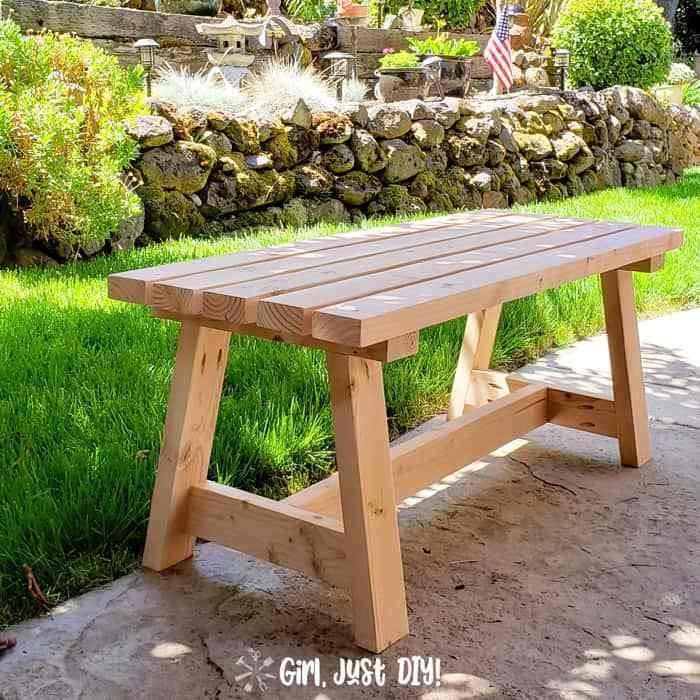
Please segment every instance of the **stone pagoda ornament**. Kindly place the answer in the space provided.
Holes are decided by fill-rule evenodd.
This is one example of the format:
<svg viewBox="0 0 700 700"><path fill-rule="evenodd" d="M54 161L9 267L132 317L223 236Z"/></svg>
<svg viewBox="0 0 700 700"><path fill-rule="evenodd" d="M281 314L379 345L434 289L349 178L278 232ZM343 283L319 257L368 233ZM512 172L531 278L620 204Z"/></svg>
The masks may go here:
<svg viewBox="0 0 700 700"><path fill-rule="evenodd" d="M199 34L217 41L217 50L207 51L207 58L212 67L209 76L221 78L234 87L239 87L241 79L251 74L249 68L256 58L255 54L247 52L247 38L255 39L260 47L276 51L277 43L282 38L289 42L298 39L293 31L293 25L280 14L280 0L268 0L268 13L264 18L253 20L238 20L231 16L216 24L197 24L196 28Z"/></svg>

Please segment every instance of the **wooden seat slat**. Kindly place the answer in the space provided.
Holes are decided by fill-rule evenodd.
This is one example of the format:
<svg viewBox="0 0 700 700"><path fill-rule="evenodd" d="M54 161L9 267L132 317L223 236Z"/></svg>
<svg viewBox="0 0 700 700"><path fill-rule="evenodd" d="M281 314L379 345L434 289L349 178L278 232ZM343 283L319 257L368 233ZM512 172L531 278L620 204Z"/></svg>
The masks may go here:
<svg viewBox="0 0 700 700"><path fill-rule="evenodd" d="M391 237L367 243L304 253L234 268L229 268L170 279L166 281L152 283L145 302L159 309L191 314L200 312L202 304L202 293L207 290L215 290L225 294L240 284L256 280L272 281L287 274L306 270L310 271L322 268L330 272L339 262L373 257L394 251L400 251L410 247L416 249L416 259L430 256L428 251L424 256L417 246L429 246L436 242L469 238L488 231L514 228L523 225L504 218L477 223L451 225L436 229L428 229L411 234ZM566 224L552 218L527 223L527 227L537 231L553 230Z"/></svg>
<svg viewBox="0 0 700 700"><path fill-rule="evenodd" d="M601 222L582 228L578 227L543 233L523 239L416 263L387 271L363 275L337 282L263 299L257 303L257 323L265 327L310 335L312 313L318 309L381 293L400 293L400 289L409 285L429 281L505 261L539 254L548 248L566 246L582 241L612 234L620 230L636 228L631 224L616 224L608 222Z"/></svg>
<svg viewBox="0 0 700 700"><path fill-rule="evenodd" d="M299 271L271 276L225 287L204 290L200 298L188 295L194 313L200 313L205 317L239 323L255 323L257 302L263 298L305 289L312 293L312 288L369 274L394 269L424 261L441 259L448 256L551 233L552 227L547 227L543 225L511 226L484 232L452 237L444 241L403 248L395 244L393 250L363 257L337 261ZM154 305L160 308L160 296L156 294L161 285L155 285L153 291ZM579 223L567 228L583 225Z"/></svg>
<svg viewBox="0 0 700 700"><path fill-rule="evenodd" d="M399 288L387 293L373 295L320 309L313 314L312 333L314 338L362 346L387 338L447 321L481 309L522 297L580 278L617 269L641 260L656 256L680 246L683 239L682 232L670 229L646 227L633 227L618 232L512 260Z"/></svg>
<svg viewBox="0 0 700 700"><path fill-rule="evenodd" d="M147 290L154 283L185 276L254 264L259 262L284 258L311 252L348 246L434 229L495 219L516 217L523 221L536 218L530 215L513 214L500 210L484 210L480 212L463 212L435 219L411 221L403 224L346 232L323 238L302 240L276 246L162 265L110 275L108 279L109 298L135 303L148 304Z"/></svg>

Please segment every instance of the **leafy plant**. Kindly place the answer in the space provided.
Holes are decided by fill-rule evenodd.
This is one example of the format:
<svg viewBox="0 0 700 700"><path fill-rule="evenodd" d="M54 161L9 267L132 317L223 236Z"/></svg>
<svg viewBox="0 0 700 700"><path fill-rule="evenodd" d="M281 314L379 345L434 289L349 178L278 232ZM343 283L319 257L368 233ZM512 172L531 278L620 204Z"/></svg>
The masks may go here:
<svg viewBox="0 0 700 700"><path fill-rule="evenodd" d="M570 80L574 86L590 85L597 90L617 84L647 88L665 79L671 66L672 48L672 37L669 25L664 18L661 10L653 0L569 0L559 19L553 35L554 45L571 50Z"/></svg>
<svg viewBox="0 0 700 700"><path fill-rule="evenodd" d="M687 106L696 107L700 108L700 80L696 80L685 84L683 90L683 104Z"/></svg>
<svg viewBox="0 0 700 700"><path fill-rule="evenodd" d="M696 79L695 71L684 63L672 63L666 82L669 84L676 85L691 82Z"/></svg>
<svg viewBox="0 0 700 700"><path fill-rule="evenodd" d="M433 24L441 20L445 22L445 26L451 29L464 29L471 28L475 17L484 4L485 0L425 0L421 3L415 5L424 9L424 24Z"/></svg>
<svg viewBox="0 0 700 700"><path fill-rule="evenodd" d="M294 19L303 22L320 22L330 17L335 13L336 7L336 3L331 0L285 0L284 7L288 15Z"/></svg>
<svg viewBox="0 0 700 700"><path fill-rule="evenodd" d="M423 25L441 26L453 30L462 30L472 28L477 14L488 0L415 0L411 3L413 8L424 10ZM383 13L397 15L400 8L408 5L407 0L370 0L370 16L377 19L379 14L379 5L381 4Z"/></svg>
<svg viewBox="0 0 700 700"><path fill-rule="evenodd" d="M409 69L418 68L419 62L416 54L405 51L400 51L398 52L385 53L379 60L380 69L388 70L395 69Z"/></svg>
<svg viewBox="0 0 700 700"><path fill-rule="evenodd" d="M142 69L123 70L115 59L91 43L72 36L49 33L23 36L18 25L10 20L0 21L0 189L15 206L31 236L72 248L106 240L124 219L138 211L138 198L122 184L121 173L137 153L136 144L127 137L123 121L145 113Z"/></svg>
<svg viewBox="0 0 700 700"><path fill-rule="evenodd" d="M528 15L530 26L537 35L544 36L549 36L557 22L559 16L569 0L528 0L525 6L525 10Z"/></svg>
<svg viewBox="0 0 700 700"><path fill-rule="evenodd" d="M412 50L419 55L430 55L452 57L469 57L474 55L479 52L479 46L477 42L463 39L452 39L441 36L439 34L434 37L429 37L425 39L408 38L408 42Z"/></svg>

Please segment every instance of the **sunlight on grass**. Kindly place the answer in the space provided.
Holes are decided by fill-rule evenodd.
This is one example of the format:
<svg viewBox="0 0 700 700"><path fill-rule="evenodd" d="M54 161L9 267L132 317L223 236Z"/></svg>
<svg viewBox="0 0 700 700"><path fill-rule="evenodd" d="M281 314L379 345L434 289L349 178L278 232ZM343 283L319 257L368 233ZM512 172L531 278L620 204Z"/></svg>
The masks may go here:
<svg viewBox="0 0 700 700"><path fill-rule="evenodd" d="M333 233L350 227L325 227L301 231L273 231L250 237L175 241L53 270L1 271L0 276L0 581L0 626L36 612L23 580L22 564L29 563L52 602L115 578L135 565L141 551L176 341L176 324L150 318L147 309L107 300L106 277L109 273ZM232 344L210 474L219 481L277 498L296 490L330 473L334 460L324 356L319 352L236 336ZM637 301L643 314L655 314L697 303L700 297L700 171L694 171L674 187L643 191L609 191L530 209L586 218L617 219L684 228L687 236L684 248L668 256L666 267L655 275L637 275ZM506 305L494 354L494 365L511 369L549 348L601 330L602 316L597 280L590 279ZM393 363L386 368L386 389L392 435L405 431L445 406L463 328L461 320L423 331L419 356Z"/></svg>

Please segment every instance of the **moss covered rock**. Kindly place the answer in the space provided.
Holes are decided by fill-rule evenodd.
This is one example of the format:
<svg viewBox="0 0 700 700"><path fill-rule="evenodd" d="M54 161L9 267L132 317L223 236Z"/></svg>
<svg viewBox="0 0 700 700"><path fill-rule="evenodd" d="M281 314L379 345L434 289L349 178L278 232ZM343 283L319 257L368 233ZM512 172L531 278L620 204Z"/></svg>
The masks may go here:
<svg viewBox="0 0 700 700"><path fill-rule="evenodd" d="M332 146L322 154L321 160L323 166L333 173L338 174L343 174L352 170L355 164L355 157L352 150L345 143Z"/></svg>
<svg viewBox="0 0 700 700"><path fill-rule="evenodd" d="M173 189L186 194L197 192L204 188L217 158L216 152L208 146L198 143L185 141L178 142L149 150L142 157L139 166L146 184L165 189Z"/></svg>
<svg viewBox="0 0 700 700"><path fill-rule="evenodd" d="M352 136L351 145L357 164L364 172L371 173L375 173L383 169L386 165L386 157L378 142L369 132L362 129L355 129Z"/></svg>
<svg viewBox="0 0 700 700"><path fill-rule="evenodd" d="M294 169L294 173L296 184L296 192L301 195L306 196L317 196L331 193L333 191L334 183L333 175L322 167L314 165L301 165Z"/></svg>
<svg viewBox="0 0 700 700"><path fill-rule="evenodd" d="M367 208L368 214L373 216L385 214L394 214L407 215L420 213L426 211L426 205L418 198L411 195L406 187L401 185L394 184L383 188L379 193L375 201L371 202Z"/></svg>
<svg viewBox="0 0 700 700"><path fill-rule="evenodd" d="M231 141L235 150L245 154L257 154L261 150L259 134L257 124L253 121L233 118L225 128L225 134Z"/></svg>
<svg viewBox="0 0 700 700"><path fill-rule="evenodd" d="M380 191L382 187L381 182L375 177L359 171L355 171L337 178L335 185L336 196L345 204L351 206L361 206L366 204L372 200Z"/></svg>
<svg viewBox="0 0 700 700"><path fill-rule="evenodd" d="M187 196L176 190L164 190L156 186L151 185L139 188L139 194L144 203L145 215L145 231L153 238L157 240L165 240L171 238L180 238L184 236L197 235L206 221L195 203Z"/></svg>
<svg viewBox="0 0 700 700"><path fill-rule="evenodd" d="M239 210L244 210L266 205L283 202L289 199L293 196L296 184L295 175L290 172L277 172L273 170L259 172L255 171L243 171L235 175L236 187L236 193L239 204Z"/></svg>
<svg viewBox="0 0 700 700"><path fill-rule="evenodd" d="M532 134L521 131L515 131L513 135L520 151L527 160L541 160L550 156L553 152L553 148L549 139L544 134Z"/></svg>
<svg viewBox="0 0 700 700"><path fill-rule="evenodd" d="M413 144L409 144L400 139L390 139L380 144L386 159L386 165L382 176L387 183L395 183L404 181L409 179L426 168L426 160L425 156L419 147Z"/></svg>
<svg viewBox="0 0 700 700"><path fill-rule="evenodd" d="M447 150L450 160L457 165L463 167L469 167L477 165L484 165L487 160L487 152L484 143L469 136L449 135L446 141L447 145Z"/></svg>

